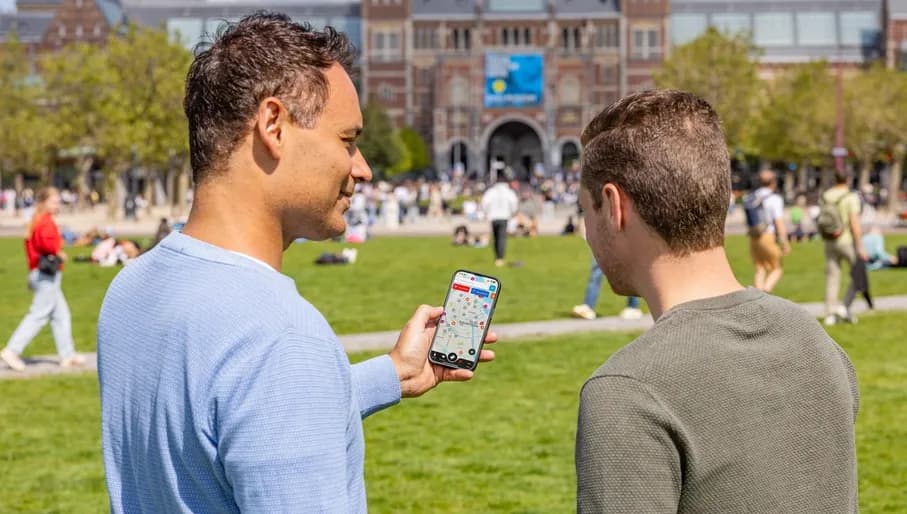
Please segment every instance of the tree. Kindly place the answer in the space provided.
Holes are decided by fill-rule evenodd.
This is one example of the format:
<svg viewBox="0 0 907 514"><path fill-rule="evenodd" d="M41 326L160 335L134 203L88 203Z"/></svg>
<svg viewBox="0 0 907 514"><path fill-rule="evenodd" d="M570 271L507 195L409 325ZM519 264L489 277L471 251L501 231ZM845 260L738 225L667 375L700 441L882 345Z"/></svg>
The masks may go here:
<svg viewBox="0 0 907 514"><path fill-rule="evenodd" d="M53 137L51 133L51 125L43 114L43 85L39 77L32 72L32 65L26 48L13 33L0 48L0 91L4 91L0 98L0 174L4 173L19 174L27 172L38 172L44 181L48 180L52 155L50 148Z"/></svg>
<svg viewBox="0 0 907 514"><path fill-rule="evenodd" d="M391 141L395 148L398 156L397 161L388 168L386 173L387 177L392 177L415 169L410 151L401 136L400 131L395 130L392 135Z"/></svg>
<svg viewBox="0 0 907 514"><path fill-rule="evenodd" d="M845 134L848 147L860 164L860 185L869 184L869 173L874 162L890 152L893 158L892 174L889 186L889 208L896 210L901 180L903 161L903 143L907 142L907 118L903 115L907 107L907 76L900 72L876 65L848 80L846 86Z"/></svg>
<svg viewBox="0 0 907 514"><path fill-rule="evenodd" d="M835 79L829 72L827 63L821 61L796 66L777 79L768 89L768 97L763 107L755 133L755 142L760 155L764 158L796 162L804 171L809 165L820 166L827 164L834 142L836 109L835 102ZM805 189L805 174L801 174L800 187Z"/></svg>
<svg viewBox="0 0 907 514"><path fill-rule="evenodd" d="M98 137L102 123L101 102L106 94L105 87L110 71L106 66L102 50L96 46L84 43L69 44L57 53L45 55L41 62L42 77L46 85L45 90L49 116L52 120L54 141L58 148L76 156L77 188L80 204L85 205L90 193L88 185L88 172L93 168L98 149Z"/></svg>
<svg viewBox="0 0 907 514"><path fill-rule="evenodd" d="M403 143L409 152L411 160L411 169L420 170L427 168L431 165L431 156L426 143L418 132L411 128L407 127L400 130L399 135Z"/></svg>
<svg viewBox="0 0 907 514"><path fill-rule="evenodd" d="M84 44L67 45L59 54L49 56L44 63L49 97L52 101L58 141L62 148L77 149L80 184L87 186L85 178L96 157L105 160L105 188L110 216L114 215L122 201L122 175L133 164L140 163L151 169L171 169L174 163L187 160L186 120L182 108L184 81L191 57L187 51L163 31L140 28L130 24L124 30L112 32L105 48Z"/></svg>
<svg viewBox="0 0 907 514"><path fill-rule="evenodd" d="M763 86L756 73L756 65L753 59L756 50L747 34L727 35L710 27L703 35L688 43L675 48L654 76L658 88L672 88L691 92L703 98L711 104L722 118L728 148L738 148L749 149L750 133L754 118L758 112L759 91Z"/></svg>
<svg viewBox="0 0 907 514"><path fill-rule="evenodd" d="M384 173L401 160L400 145L394 141L394 127L384 107L373 98L363 109L363 131L357 145L370 166L378 173Z"/></svg>

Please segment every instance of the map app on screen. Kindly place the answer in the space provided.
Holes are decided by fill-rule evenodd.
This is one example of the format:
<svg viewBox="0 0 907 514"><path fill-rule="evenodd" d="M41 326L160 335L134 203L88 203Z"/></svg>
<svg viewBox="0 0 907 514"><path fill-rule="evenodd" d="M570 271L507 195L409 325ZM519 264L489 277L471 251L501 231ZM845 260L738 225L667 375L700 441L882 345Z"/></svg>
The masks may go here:
<svg viewBox="0 0 907 514"><path fill-rule="evenodd" d="M444 307L445 311L439 321L431 351L432 360L439 362L448 362L452 364L467 364L471 367L477 361L499 289L498 281L492 278L458 270L454 277Z"/></svg>

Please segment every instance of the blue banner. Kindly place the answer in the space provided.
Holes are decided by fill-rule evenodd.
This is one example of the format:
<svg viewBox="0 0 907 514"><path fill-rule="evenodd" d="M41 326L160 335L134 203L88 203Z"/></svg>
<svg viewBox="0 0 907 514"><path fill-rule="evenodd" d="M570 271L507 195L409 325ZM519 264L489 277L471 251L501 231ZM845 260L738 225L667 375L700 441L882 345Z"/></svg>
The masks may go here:
<svg viewBox="0 0 907 514"><path fill-rule="evenodd" d="M531 107L541 105L542 99L544 82L543 61L543 54L511 54L487 53L485 59L486 84L485 88L484 103L486 108L507 107Z"/></svg>

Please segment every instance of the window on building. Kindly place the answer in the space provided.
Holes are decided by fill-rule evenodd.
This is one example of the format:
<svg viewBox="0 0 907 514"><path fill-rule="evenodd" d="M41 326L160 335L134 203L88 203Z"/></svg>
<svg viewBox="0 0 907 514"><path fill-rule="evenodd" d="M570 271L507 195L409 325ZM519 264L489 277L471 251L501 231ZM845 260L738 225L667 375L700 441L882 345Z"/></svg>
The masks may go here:
<svg viewBox="0 0 907 514"><path fill-rule="evenodd" d="M580 82L576 76L568 75L560 79L558 86L558 98L560 105L579 105L581 102Z"/></svg>
<svg viewBox="0 0 907 514"><path fill-rule="evenodd" d="M609 24L602 25L598 27L596 45L600 47L611 48L617 47L619 41L618 27L616 24L608 23Z"/></svg>
<svg viewBox="0 0 907 514"><path fill-rule="evenodd" d="M735 35L743 33L748 34L752 34L752 28L749 14L720 13L711 15L711 25L721 32L730 35Z"/></svg>
<svg viewBox="0 0 907 514"><path fill-rule="evenodd" d="M449 83L448 96L448 100L451 106L465 106L469 104L469 84L465 77L459 76L454 76Z"/></svg>
<svg viewBox="0 0 907 514"><path fill-rule="evenodd" d="M582 43L581 34L580 28L576 27L573 30L573 44L575 49L578 49L582 47Z"/></svg>
<svg viewBox="0 0 907 514"><path fill-rule="evenodd" d="M788 12L786 13L758 13L754 15L754 43L758 46L768 47L787 46L794 46L794 34L793 13Z"/></svg>
<svg viewBox="0 0 907 514"><path fill-rule="evenodd" d="M469 28L465 28L463 31L463 37L464 47L467 51L471 49L471 32Z"/></svg>
<svg viewBox="0 0 907 514"><path fill-rule="evenodd" d="M439 45L438 32L436 29L432 28L431 30L430 28L430 47L434 49L439 48Z"/></svg>
<svg viewBox="0 0 907 514"><path fill-rule="evenodd" d="M380 52L385 50L385 34L382 32L377 32L374 36L374 49Z"/></svg>
<svg viewBox="0 0 907 514"><path fill-rule="evenodd" d="M604 65L602 68L602 78L603 82L608 84L616 82L616 70L614 66L610 65Z"/></svg>
<svg viewBox="0 0 907 514"><path fill-rule="evenodd" d="M458 50L460 47L460 33L459 29L455 28L452 31L452 45L453 49Z"/></svg>
<svg viewBox="0 0 907 514"><path fill-rule="evenodd" d="M511 39L513 43L514 46L520 46L520 33L518 28L514 27L512 28L511 29Z"/></svg>
<svg viewBox="0 0 907 514"><path fill-rule="evenodd" d="M868 11L843 11L839 13L840 21L841 33L840 37L842 45L851 46L872 46L876 45L881 34L879 16L876 12Z"/></svg>
<svg viewBox="0 0 907 514"><path fill-rule="evenodd" d="M659 57L661 54L659 31L657 28L647 28L645 29L635 29L632 31L633 37L633 46L631 50L632 57L639 59L653 59Z"/></svg>
<svg viewBox="0 0 907 514"><path fill-rule="evenodd" d="M388 34L388 48L392 51L398 50L400 48L399 41L399 36L396 32L392 32Z"/></svg>
<svg viewBox="0 0 907 514"><path fill-rule="evenodd" d="M567 28L563 28L562 31L562 46L563 50L569 50L570 48L570 42L569 29Z"/></svg>
<svg viewBox="0 0 907 514"><path fill-rule="evenodd" d="M81 25L77 25L75 29L75 37L77 38L81 38L83 35L83 28Z"/></svg>
<svg viewBox="0 0 907 514"><path fill-rule="evenodd" d="M508 46L509 44L509 31L506 27L501 30L502 38L502 45L504 46Z"/></svg>
<svg viewBox="0 0 907 514"><path fill-rule="evenodd" d="M682 45L695 39L703 33L704 33L707 27L707 20L705 14L673 14L671 17L671 42L675 45Z"/></svg>
<svg viewBox="0 0 907 514"><path fill-rule="evenodd" d="M524 28L524 45L529 46L533 45L532 44L531 37L531 32L529 28Z"/></svg>
<svg viewBox="0 0 907 514"><path fill-rule="evenodd" d="M798 12L796 15L796 23L798 44L804 46L835 46L837 43L837 35L835 15L833 12Z"/></svg>
<svg viewBox="0 0 907 514"><path fill-rule="evenodd" d="M384 103L389 104L393 103L395 97L395 93L394 89L391 85L387 84L383 84L380 89L380 96Z"/></svg>
<svg viewBox="0 0 907 514"><path fill-rule="evenodd" d="M58 27L58 36L62 38L66 36L67 31L66 30L66 26L61 23Z"/></svg>
<svg viewBox="0 0 907 514"><path fill-rule="evenodd" d="M93 28L93 34L96 38L101 36L101 27L100 23L96 23Z"/></svg>

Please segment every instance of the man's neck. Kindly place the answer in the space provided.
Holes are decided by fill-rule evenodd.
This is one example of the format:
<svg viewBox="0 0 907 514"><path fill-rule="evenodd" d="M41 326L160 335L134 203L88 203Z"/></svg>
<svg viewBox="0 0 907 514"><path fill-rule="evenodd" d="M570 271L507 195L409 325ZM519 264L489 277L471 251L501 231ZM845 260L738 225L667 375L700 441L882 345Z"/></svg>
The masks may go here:
<svg viewBox="0 0 907 514"><path fill-rule="evenodd" d="M265 211L262 207L264 203L248 192L244 194L234 193L231 188L207 186L199 189L196 193L191 212L182 233L194 238L224 249L246 255L262 261L278 271L282 270L282 256L284 248L283 235L279 220Z"/></svg>
<svg viewBox="0 0 907 514"><path fill-rule="evenodd" d="M678 305L691 301L716 297L745 289L734 276L723 247L717 247L706 251L694 253L684 257L660 256L653 261L646 273L640 293L645 299L651 311L653 318L657 320L667 311Z"/></svg>

